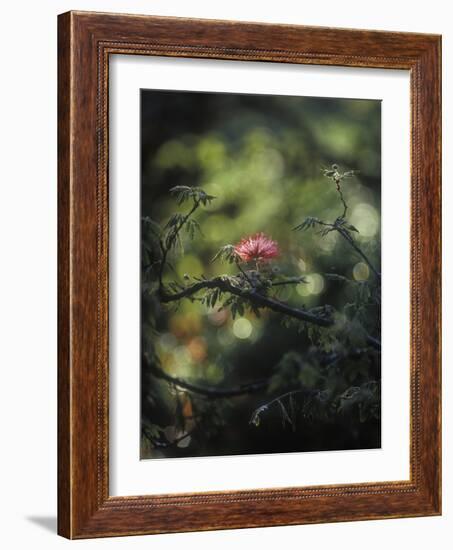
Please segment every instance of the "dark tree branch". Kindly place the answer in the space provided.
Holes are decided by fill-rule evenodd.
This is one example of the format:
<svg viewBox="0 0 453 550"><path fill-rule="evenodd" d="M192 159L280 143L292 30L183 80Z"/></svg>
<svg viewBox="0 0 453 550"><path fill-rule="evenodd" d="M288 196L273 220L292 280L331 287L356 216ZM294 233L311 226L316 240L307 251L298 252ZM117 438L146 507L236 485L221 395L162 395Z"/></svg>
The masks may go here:
<svg viewBox="0 0 453 550"><path fill-rule="evenodd" d="M206 386L202 386L177 377L171 376L155 364L151 363L144 355L143 364L147 371L156 377L178 387L211 399L236 397L243 395L256 393L266 389L270 383L271 377L229 388L221 388ZM357 348L345 353L332 353L326 354L319 358L319 364L325 368L349 357L356 360L370 351L369 348ZM287 393L297 392L300 391L300 387Z"/></svg>
<svg viewBox="0 0 453 550"><path fill-rule="evenodd" d="M332 326L334 322L331 318L323 317L288 305L274 298L262 294L255 290L245 290L236 286L226 277L217 277L212 279L201 281L189 286L177 293L171 294L167 294L161 290L160 296L162 302L167 303L179 300L183 298L189 298L201 290L216 288L223 292L227 292L247 300L252 304L258 307L265 307L281 314L324 327Z"/></svg>
<svg viewBox="0 0 453 550"><path fill-rule="evenodd" d="M273 287L278 286L292 285L292 284L296 285L299 284L303 284L307 281L296 278L294 279L289 279L281 281L273 281L272 284Z"/></svg>
<svg viewBox="0 0 453 550"><path fill-rule="evenodd" d="M268 386L269 379L258 380L252 383L240 385L236 387L228 388L221 388L202 386L170 375L157 366L144 359L145 366L148 371L156 377L166 381L181 388L203 396L209 398L226 398L239 396L241 395L255 393L262 390Z"/></svg>
<svg viewBox="0 0 453 550"><path fill-rule="evenodd" d="M172 441L163 441L153 436L146 428L142 429L145 436L152 444L156 448L163 448L167 449L178 445L182 441L188 437L192 436L195 430L193 430L190 432L183 434L174 440Z"/></svg>
<svg viewBox="0 0 453 550"><path fill-rule="evenodd" d="M180 300L184 298L189 298L201 290L216 288L223 292L227 292L245 299L257 307L264 307L287 316L293 318L323 327L333 326L335 322L332 318L320 316L288 305L274 298L261 294L255 290L245 290L235 286L227 277L217 277L216 278L205 280L195 283L176 293L170 294L165 293L161 287L160 292L160 298L163 303L169 303ZM376 349L381 349L381 344L377 339L369 335L366 335L366 342Z"/></svg>

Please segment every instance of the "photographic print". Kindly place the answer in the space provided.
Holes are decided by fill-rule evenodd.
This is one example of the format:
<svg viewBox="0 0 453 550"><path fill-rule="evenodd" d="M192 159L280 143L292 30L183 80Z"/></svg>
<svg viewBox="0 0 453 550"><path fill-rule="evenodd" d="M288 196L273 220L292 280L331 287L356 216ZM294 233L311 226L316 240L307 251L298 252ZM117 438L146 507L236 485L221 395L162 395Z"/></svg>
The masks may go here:
<svg viewBox="0 0 453 550"><path fill-rule="evenodd" d="M380 448L381 444L381 240L381 102L373 100L149 90L141 90L141 427L140 458L147 459Z"/></svg>
<svg viewBox="0 0 453 550"><path fill-rule="evenodd" d="M441 515L441 36L428 34L97 13L75 11L58 16L58 534L71 539ZM381 308L381 272L390 293ZM386 361L380 363L382 339Z"/></svg>

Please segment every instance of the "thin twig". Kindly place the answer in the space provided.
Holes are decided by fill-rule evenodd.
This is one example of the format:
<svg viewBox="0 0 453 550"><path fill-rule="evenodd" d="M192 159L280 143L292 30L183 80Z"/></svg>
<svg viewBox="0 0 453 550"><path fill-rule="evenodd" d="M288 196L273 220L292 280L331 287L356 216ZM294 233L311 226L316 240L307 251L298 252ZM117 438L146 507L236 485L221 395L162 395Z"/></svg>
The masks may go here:
<svg viewBox="0 0 453 550"><path fill-rule="evenodd" d="M288 280L272 282L272 286L274 287L277 286L281 286L295 284L295 285L300 284L306 284L306 282L305 280L297 279L288 279Z"/></svg>
<svg viewBox="0 0 453 550"><path fill-rule="evenodd" d="M350 245L362 258L366 263L371 270L380 281L381 275L374 267L371 262L365 254L359 247L355 242L351 236L340 227L336 227L336 229L339 233Z"/></svg>
<svg viewBox="0 0 453 550"><path fill-rule="evenodd" d="M238 261L236 261L236 265L239 270L243 275L247 281L250 285L252 287L254 286L251 280L248 275L243 269Z"/></svg>
<svg viewBox="0 0 453 550"><path fill-rule="evenodd" d="M321 392L318 390L313 390L305 388L300 388L294 390L288 391L283 394L279 395L255 409L252 414L249 423L252 424L258 425L260 420L260 415L266 411L275 403L279 403L282 410L283 418L288 417L289 423L292 424L292 422L288 415L288 414L281 401L287 397L302 393L307 396L312 397Z"/></svg>
<svg viewBox="0 0 453 550"><path fill-rule="evenodd" d="M334 179L336 186L337 191L339 195L341 201L343 205L344 209L343 213L342 218L345 218L347 213L348 207L343 195L340 184L340 180L336 179Z"/></svg>
<svg viewBox="0 0 453 550"><path fill-rule="evenodd" d="M317 224L322 226L329 227L331 231L337 231L349 244L361 257L366 263L371 270L380 281L382 275L375 269L373 265L369 259L356 243L352 237L343 228L339 226L335 223L328 223L320 220L316 220Z"/></svg>
<svg viewBox="0 0 453 550"><path fill-rule="evenodd" d="M163 274L168 254L172 247L179 233L188 220L192 215L196 211L200 205L200 200L195 200L193 205L191 209L181 220L179 226L175 230L170 240L165 247L161 240L159 240L160 247L162 252L162 256L159 273L159 283L162 289L163 285Z"/></svg>

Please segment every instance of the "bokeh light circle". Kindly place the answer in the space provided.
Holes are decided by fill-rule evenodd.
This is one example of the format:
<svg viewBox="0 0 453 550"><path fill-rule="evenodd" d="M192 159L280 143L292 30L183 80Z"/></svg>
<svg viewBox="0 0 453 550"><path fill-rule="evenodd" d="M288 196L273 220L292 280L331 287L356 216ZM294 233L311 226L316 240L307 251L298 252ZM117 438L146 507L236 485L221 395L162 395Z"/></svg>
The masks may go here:
<svg viewBox="0 0 453 550"><path fill-rule="evenodd" d="M233 332L236 337L240 339L246 339L250 337L253 331L253 327L251 323L248 319L242 317L234 321L233 326Z"/></svg>

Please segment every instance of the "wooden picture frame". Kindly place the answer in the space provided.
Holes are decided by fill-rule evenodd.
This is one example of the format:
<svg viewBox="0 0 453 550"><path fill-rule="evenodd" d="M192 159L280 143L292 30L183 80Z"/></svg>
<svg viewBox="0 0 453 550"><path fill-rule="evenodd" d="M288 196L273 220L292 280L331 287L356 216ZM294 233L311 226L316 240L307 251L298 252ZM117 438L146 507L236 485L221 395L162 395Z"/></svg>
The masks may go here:
<svg viewBox="0 0 453 550"><path fill-rule="evenodd" d="M58 189L59 312L58 381L58 533L68 538L79 538L281 525L436 515L441 514L441 334L440 330L441 262L440 218L441 196L441 38L435 35L354 30L80 12L70 12L59 16ZM411 118L411 267L410 480L360 484L149 496L109 497L109 456L108 392L109 380L108 243L108 104L109 58L111 54L203 58L395 69L410 70Z"/></svg>

